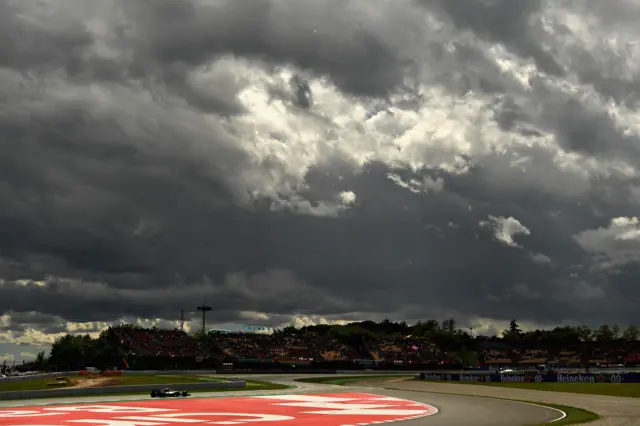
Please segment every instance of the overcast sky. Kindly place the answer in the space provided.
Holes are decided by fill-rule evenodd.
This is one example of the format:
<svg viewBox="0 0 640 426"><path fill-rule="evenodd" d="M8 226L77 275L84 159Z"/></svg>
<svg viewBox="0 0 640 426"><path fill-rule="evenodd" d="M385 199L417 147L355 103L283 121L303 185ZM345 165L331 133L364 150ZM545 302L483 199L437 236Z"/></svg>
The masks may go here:
<svg viewBox="0 0 640 426"><path fill-rule="evenodd" d="M487 0L0 0L0 209L0 356L23 358L62 332L95 331L114 321L146 319L170 326L185 308L189 320L198 303L211 304L210 323L280 324L369 319L457 318L459 324L493 332L514 317L530 325L637 323L640 294L640 111L640 2L636 0L537 1Z"/></svg>

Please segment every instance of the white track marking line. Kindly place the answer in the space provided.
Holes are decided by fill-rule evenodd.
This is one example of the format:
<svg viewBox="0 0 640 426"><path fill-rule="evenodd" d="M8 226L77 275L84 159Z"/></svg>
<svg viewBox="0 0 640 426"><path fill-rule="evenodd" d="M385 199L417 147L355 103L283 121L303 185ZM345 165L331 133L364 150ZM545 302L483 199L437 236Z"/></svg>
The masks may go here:
<svg viewBox="0 0 640 426"><path fill-rule="evenodd" d="M440 392L423 392L426 393L434 393L442 395L464 396L466 397L479 398L497 400L507 401L513 403L538 407L558 412L560 415L559 417L553 420L548 421L547 423L551 423L562 420L567 417L567 413L559 409L541 404L534 403L515 400L504 398L486 396L472 395L459 394ZM393 389L387 388L390 390L396 390L403 391L400 389Z"/></svg>
<svg viewBox="0 0 640 426"><path fill-rule="evenodd" d="M409 418L418 418L429 417L435 415L439 413L439 409L432 405L425 403L404 398L393 397L365 392L361 392L361 394L373 396L380 398L382 397L389 400L396 400L412 402L416 404L421 404L419 405L427 406L434 411L430 414L425 415L421 415L414 417ZM396 421L398 420L393 420Z"/></svg>

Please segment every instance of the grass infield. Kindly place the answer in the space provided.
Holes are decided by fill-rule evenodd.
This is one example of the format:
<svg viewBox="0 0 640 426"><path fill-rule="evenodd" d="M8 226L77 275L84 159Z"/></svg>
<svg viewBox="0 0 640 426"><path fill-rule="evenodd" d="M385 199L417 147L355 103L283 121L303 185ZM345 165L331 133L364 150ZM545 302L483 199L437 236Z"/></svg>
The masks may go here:
<svg viewBox="0 0 640 426"><path fill-rule="evenodd" d="M554 404L550 404L533 401L529 401L511 400L515 401L538 405L557 409L562 411L566 414L566 418L549 423L543 423L543 425L566 426L570 425L585 424L597 420L601 417L592 412L574 407ZM410 377L406 375L378 376L366 375L368 376L348 376L339 378L331 377L316 377L308 379L301 379L295 380L302 382L321 383L339 385L346 385L352 382L389 379L390 378L403 378ZM517 385L526 385L524 386L506 386L509 387L514 387L532 389L537 389L529 385L536 385L536 383L514 383ZM496 385L514 385L511 383L496 383ZM488 384L473 383L479 385L486 385ZM441 382L444 383L453 383L451 382ZM546 385L552 385L551 382ZM539 389L543 391L548 389ZM497 400L502 398L493 398Z"/></svg>
<svg viewBox="0 0 640 426"><path fill-rule="evenodd" d="M336 385L344 385L349 382L364 380L371 380L401 378L410 378L414 376L413 374L407 374L401 375L396 374L392 375L363 375L355 376L333 377L316 377L310 378L296 379L295 381L299 382L310 383L318 383Z"/></svg>
<svg viewBox="0 0 640 426"><path fill-rule="evenodd" d="M110 377L108 382L97 387L108 388L112 386L145 385L174 385L200 383L206 382L217 383L226 382L227 378L215 377L208 375L133 375L129 376L124 376ZM77 380L82 379L82 376L73 375L65 377L53 379L49 378L44 379L38 378L32 378L16 381L4 381L0 382L0 392L60 389L68 388L73 385L73 380ZM223 391L264 389L265 390L285 389L287 387L283 385L279 385L267 382L255 381L246 381L246 386L243 388L214 388L206 391Z"/></svg>
<svg viewBox="0 0 640 426"><path fill-rule="evenodd" d="M540 426L552 424L554 426L565 426L589 423L600 419L600 416L592 412L574 407L554 404L544 404L528 401L519 401L522 402L531 403L557 409L563 411L566 415L566 417L560 420L549 423L542 423Z"/></svg>
<svg viewBox="0 0 640 426"><path fill-rule="evenodd" d="M484 386L493 386L511 388L537 390L596 395L620 397L625 397L640 398L640 383L550 383L496 382L465 382L443 381L433 381L429 380L425 382L431 382L457 384L466 384ZM413 380L422 381L426 381L416 378Z"/></svg>
<svg viewBox="0 0 640 426"><path fill-rule="evenodd" d="M239 392L277 390L290 389L290 386L273 383L269 382L253 380L245 380L245 386L241 388L235 387L229 387L205 389L189 390L188 392L193 395L204 393L231 392ZM106 386L101 389L105 389L105 393L101 393L97 395L87 395L87 397L112 397L138 395L149 395L148 391L142 392L120 393L112 393L108 392L108 386ZM160 385L165 384L179 384L174 381L165 381L161 383L137 382L132 384L156 384ZM35 397L26 399L30 400L49 399L52 397ZM182 382L185 383L201 383L200 379ZM218 379L217 382L226 381L226 379ZM137 376L140 377L154 377L152 376ZM35 389L27 389L30 390L40 390L37 388ZM0 393L5 390L0 389ZM6 401L11 399L5 399Z"/></svg>

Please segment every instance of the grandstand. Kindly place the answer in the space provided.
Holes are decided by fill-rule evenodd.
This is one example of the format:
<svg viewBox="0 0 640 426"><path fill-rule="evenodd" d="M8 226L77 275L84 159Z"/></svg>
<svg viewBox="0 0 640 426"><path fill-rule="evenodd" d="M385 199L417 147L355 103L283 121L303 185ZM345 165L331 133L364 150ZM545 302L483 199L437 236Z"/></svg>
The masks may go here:
<svg viewBox="0 0 640 426"><path fill-rule="evenodd" d="M68 336L56 341L47 362L52 365L64 365L71 369L88 365L136 369L169 369L173 368L214 369L232 364L235 369L288 369L327 368L347 369L370 368L396 369L479 368L490 369L504 367L535 368L541 365L575 367L640 364L640 341L627 339L582 341L566 336L566 329L519 335L516 340L504 338L472 337L462 330L438 329L418 333L425 327L391 323L374 323L369 321L341 326L318 326L296 329L290 327L270 333L233 332L226 330L211 330L205 334L200 333L190 334L181 329L142 328L134 325L123 325L106 329L97 340L86 336ZM565 333L555 339L553 333Z"/></svg>

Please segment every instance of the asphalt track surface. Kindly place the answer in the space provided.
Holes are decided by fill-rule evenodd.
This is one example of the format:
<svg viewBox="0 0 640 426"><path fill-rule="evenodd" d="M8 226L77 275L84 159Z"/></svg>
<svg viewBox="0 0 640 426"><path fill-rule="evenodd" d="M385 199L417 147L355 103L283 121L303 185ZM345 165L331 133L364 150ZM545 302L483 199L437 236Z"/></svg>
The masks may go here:
<svg viewBox="0 0 640 426"><path fill-rule="evenodd" d="M421 382L417 381L398 381L398 379L362 381L349 386L341 386L295 382L296 378L317 377L317 375L252 375L248 376L234 375L234 377L252 379L297 386L297 389L259 391L197 393L193 397L233 397L276 394L366 392L406 399L425 403L436 407L440 411L435 415L419 419L402 421L399 425L408 426L523 426L549 422L559 418L563 414L547 407L520 403L509 399L536 401L580 407L600 414L604 419L589 424L600 426L640 426L640 400L632 398L618 398L602 396L584 395L471 385ZM151 398L143 395L103 396L29 400L19 401L1 401L0 407L17 407L26 406L145 400ZM342 375L331 375L338 378Z"/></svg>
<svg viewBox="0 0 640 426"><path fill-rule="evenodd" d="M640 426L640 398L630 398L543 391L476 385L469 385L453 383L430 383L426 381L411 381L376 383L371 381L358 383L359 386L368 386L383 387L400 392L421 393L429 396L431 391L443 394L463 394L484 397L531 401L553 404L557 404L581 408L596 413L603 418L588 425L597 426Z"/></svg>

